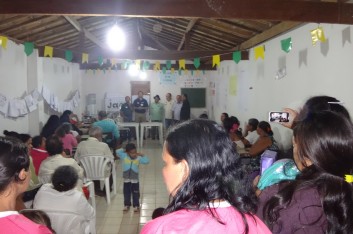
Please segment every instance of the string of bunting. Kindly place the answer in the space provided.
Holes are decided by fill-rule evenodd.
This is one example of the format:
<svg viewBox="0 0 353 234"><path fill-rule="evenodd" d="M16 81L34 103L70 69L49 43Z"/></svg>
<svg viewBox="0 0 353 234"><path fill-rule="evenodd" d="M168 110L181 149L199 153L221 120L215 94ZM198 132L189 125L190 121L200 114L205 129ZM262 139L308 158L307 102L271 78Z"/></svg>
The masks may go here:
<svg viewBox="0 0 353 234"><path fill-rule="evenodd" d="M310 31L311 38L313 47L319 42L326 43L326 39L323 28L319 24L318 27ZM212 55L212 67L219 67L221 60L221 55L229 54L232 53L232 60L238 64L242 58L241 51L228 52L230 53ZM161 67L160 61L156 61L153 66L153 71L161 71L165 74L168 69L174 74L175 70L172 66L172 61L167 59L165 66ZM257 61L260 57L263 61L265 58L265 45L261 45L254 48L254 57ZM281 40L281 48L285 53L289 53L292 49L292 41L291 37ZM135 60L134 62L130 60L122 60L120 66L121 69L128 69L129 65L133 63L139 68L141 68L141 60ZM33 42L24 42L24 51L27 56L30 56L33 52L35 46ZM178 72L180 76L183 69L184 74L188 74L188 70L186 68L186 59L179 59L179 67ZM54 48L50 46L44 46L44 57L48 57L53 58ZM203 57L197 57L193 59L193 64L198 75L198 69L199 69L201 65L200 59L209 57L211 56L205 56ZM8 37L0 35L0 48L7 49L8 43ZM114 70L118 71L118 64L116 58L107 59L112 65L112 67L108 68L108 71ZM65 59L70 63L73 59L73 52L69 50L65 50ZM89 53L82 53L81 63L84 64L89 62ZM142 66L142 70L148 70L151 65L149 61L143 61ZM102 56L98 56L98 63L101 67L104 63L104 60ZM95 75L95 70L100 71L101 69L92 69ZM106 68L102 68L102 70L105 74ZM191 73L193 76L193 71Z"/></svg>

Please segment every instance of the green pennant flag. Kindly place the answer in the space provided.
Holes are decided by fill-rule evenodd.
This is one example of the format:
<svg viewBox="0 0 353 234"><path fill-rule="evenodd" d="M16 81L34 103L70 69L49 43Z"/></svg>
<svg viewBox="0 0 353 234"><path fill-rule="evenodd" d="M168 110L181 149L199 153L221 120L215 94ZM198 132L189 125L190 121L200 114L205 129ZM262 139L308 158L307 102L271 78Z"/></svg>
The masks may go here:
<svg viewBox="0 0 353 234"><path fill-rule="evenodd" d="M163 74L166 74L166 69L167 71L166 67L163 67L162 70Z"/></svg>
<svg viewBox="0 0 353 234"><path fill-rule="evenodd" d="M93 74L97 73L96 72L96 69L93 69Z"/></svg>
<svg viewBox="0 0 353 234"><path fill-rule="evenodd" d="M197 70L200 66L200 58L194 58L194 65Z"/></svg>
<svg viewBox="0 0 353 234"><path fill-rule="evenodd" d="M143 64L143 70L148 70L150 66L150 62L148 61L144 61Z"/></svg>
<svg viewBox="0 0 353 234"><path fill-rule="evenodd" d="M73 54L72 51L68 50L65 50L65 59L69 62L71 62L73 58Z"/></svg>
<svg viewBox="0 0 353 234"><path fill-rule="evenodd" d="M203 72L203 75L205 75L205 70L201 71Z"/></svg>
<svg viewBox="0 0 353 234"><path fill-rule="evenodd" d="M179 76L181 76L182 70L180 68L178 71Z"/></svg>
<svg viewBox="0 0 353 234"><path fill-rule="evenodd" d="M194 71L194 70L191 70L191 74L193 77Z"/></svg>
<svg viewBox="0 0 353 234"><path fill-rule="evenodd" d="M232 56L233 60L233 62L234 60L237 65L240 61L241 59L241 52L239 51L235 51L236 52L233 52Z"/></svg>
<svg viewBox="0 0 353 234"><path fill-rule="evenodd" d="M291 37L288 38L283 40L281 40L281 46L282 50L286 52L286 53L290 52L292 48L292 44Z"/></svg>
<svg viewBox="0 0 353 234"><path fill-rule="evenodd" d="M167 60L166 62L166 66L168 70L170 70L172 65L170 60Z"/></svg>
<svg viewBox="0 0 353 234"><path fill-rule="evenodd" d="M34 45L32 42L25 42L24 44L25 50L24 50L27 56L31 55L33 53Z"/></svg>
<svg viewBox="0 0 353 234"><path fill-rule="evenodd" d="M98 59L98 63L101 67L103 64L103 60L102 56L99 56Z"/></svg>

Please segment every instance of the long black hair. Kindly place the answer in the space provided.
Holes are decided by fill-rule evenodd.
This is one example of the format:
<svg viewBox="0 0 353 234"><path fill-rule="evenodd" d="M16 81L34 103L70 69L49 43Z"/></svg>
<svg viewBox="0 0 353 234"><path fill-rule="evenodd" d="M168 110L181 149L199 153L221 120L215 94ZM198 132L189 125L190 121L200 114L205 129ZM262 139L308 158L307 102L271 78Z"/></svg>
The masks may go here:
<svg viewBox="0 0 353 234"><path fill-rule="evenodd" d="M221 223L223 223L211 209L209 203L220 198L226 200L239 211L243 219L245 227L245 234L249 229L245 217L245 213L250 215L256 210L255 197L250 184L245 182L245 178L240 169L239 157L233 145L226 132L213 121L202 119L195 120L187 121L175 126L170 130L166 139L166 149L176 163L184 160L188 163L189 169L189 173L188 177L176 190L171 200L170 204L166 207L165 214L173 212L182 209L203 210L207 210Z"/></svg>
<svg viewBox="0 0 353 234"><path fill-rule="evenodd" d="M297 148L297 161L304 165L304 168L296 180L285 185L275 196L268 200L264 207L264 217L265 221L270 228L277 222L280 210L284 209L290 203L295 192L301 189L312 188L317 189L319 195L321 200L322 208L327 220L327 228L326 233L353 233L353 193L352 184L345 181L345 175L353 175L353 126L349 119L340 114L329 111L321 111L323 112L308 113L307 117L297 122L293 132L295 141ZM306 161L310 159L311 165Z"/></svg>

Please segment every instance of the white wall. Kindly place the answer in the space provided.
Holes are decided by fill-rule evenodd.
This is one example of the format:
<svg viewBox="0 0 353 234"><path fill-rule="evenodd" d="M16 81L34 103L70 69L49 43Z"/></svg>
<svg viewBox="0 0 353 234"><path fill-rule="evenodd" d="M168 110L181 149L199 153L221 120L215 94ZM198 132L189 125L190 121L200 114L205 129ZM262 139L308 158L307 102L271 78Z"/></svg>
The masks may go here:
<svg viewBox="0 0 353 234"><path fill-rule="evenodd" d="M252 117L256 117L260 120L268 120L268 112L281 110L285 107L298 109L309 97L317 95L326 95L333 96L344 102L344 106L353 114L353 93L351 89L353 85L353 63L352 26L340 25L321 24L324 30L327 39L327 43L319 43L315 46L312 45L310 31L316 28L318 24L307 24L302 27L273 39L265 43L265 59L254 61L254 49L250 49L250 61L242 61L237 65L232 61L223 61L219 70L212 75L211 81L217 79L220 93L229 82L229 75L236 75L238 79L237 96L224 95L227 105L227 109L222 105L215 105L215 116L219 117L222 112L227 112L238 117L243 122ZM272 125L276 140L281 142L284 149L290 146L291 131L277 124ZM288 54L282 51L280 41L289 37L292 37L293 49ZM283 79L275 80L276 71L284 66L286 67L287 75ZM216 96L212 101L216 103ZM227 70L232 71L227 74Z"/></svg>

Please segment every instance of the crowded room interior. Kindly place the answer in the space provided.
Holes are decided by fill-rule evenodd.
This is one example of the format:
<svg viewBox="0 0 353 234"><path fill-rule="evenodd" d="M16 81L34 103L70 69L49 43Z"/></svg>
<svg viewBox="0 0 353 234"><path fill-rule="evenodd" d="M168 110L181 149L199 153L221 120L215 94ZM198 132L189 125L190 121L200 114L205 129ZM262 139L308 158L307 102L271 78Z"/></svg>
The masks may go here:
<svg viewBox="0 0 353 234"><path fill-rule="evenodd" d="M13 0L0 5L0 233L117 234L188 233L353 233L353 126L351 116L353 112L353 42L353 3L349 1L302 1L288 0L289 8L279 1L252 1L244 5L241 0L209 1L198 0L181 3L177 1L103 1L64 0L56 6L52 1L42 2Z"/></svg>

